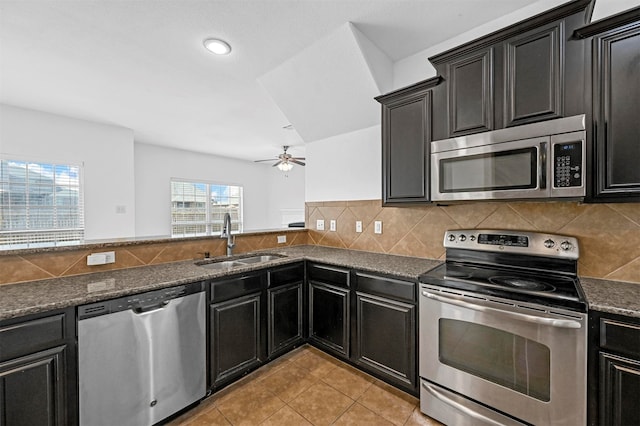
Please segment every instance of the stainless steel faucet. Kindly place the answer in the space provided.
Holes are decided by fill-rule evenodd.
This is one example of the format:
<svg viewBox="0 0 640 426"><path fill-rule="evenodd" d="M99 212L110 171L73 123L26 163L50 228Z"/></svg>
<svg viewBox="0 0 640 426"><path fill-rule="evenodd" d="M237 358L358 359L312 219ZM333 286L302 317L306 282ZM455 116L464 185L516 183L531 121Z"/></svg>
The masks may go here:
<svg viewBox="0 0 640 426"><path fill-rule="evenodd" d="M229 213L225 213L224 219L223 221L223 225L220 237L227 239L227 251L226 249L227 256L233 256L233 249L235 246L235 237L231 233L231 217Z"/></svg>

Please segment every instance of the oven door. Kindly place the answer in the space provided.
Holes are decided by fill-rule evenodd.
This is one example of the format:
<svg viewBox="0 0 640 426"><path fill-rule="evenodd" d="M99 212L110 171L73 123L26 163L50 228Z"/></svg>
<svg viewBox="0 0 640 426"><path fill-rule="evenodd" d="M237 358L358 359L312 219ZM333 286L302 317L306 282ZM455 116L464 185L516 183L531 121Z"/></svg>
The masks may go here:
<svg viewBox="0 0 640 426"><path fill-rule="evenodd" d="M531 424L575 425L586 424L586 314L518 302L517 306L506 299L491 298L422 284L420 299L420 376L426 380L421 388L421 408L425 409L423 398L433 398L434 392L428 388L429 381L446 389L439 391L441 395L449 390L465 396L452 403L452 398L438 398L450 407L451 415L425 412L445 423L450 423L461 412L477 412L475 403L468 398ZM468 420L469 424L492 423L479 421L481 415L473 420Z"/></svg>
<svg viewBox="0 0 640 426"><path fill-rule="evenodd" d="M508 199L545 198L549 197L550 189L548 184L549 166L547 162L550 138L545 136L533 139L529 139L431 153L431 171L432 199L436 201L485 199Z"/></svg>

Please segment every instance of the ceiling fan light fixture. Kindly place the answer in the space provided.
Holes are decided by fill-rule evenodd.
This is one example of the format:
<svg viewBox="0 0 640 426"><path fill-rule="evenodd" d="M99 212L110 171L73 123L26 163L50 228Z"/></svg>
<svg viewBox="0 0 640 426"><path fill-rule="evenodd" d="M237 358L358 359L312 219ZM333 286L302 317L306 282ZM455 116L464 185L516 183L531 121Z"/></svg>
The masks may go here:
<svg viewBox="0 0 640 426"><path fill-rule="evenodd" d="M290 171L293 167L293 164L292 164L288 162L283 162L279 164L278 163L277 168L280 170L284 172Z"/></svg>
<svg viewBox="0 0 640 426"><path fill-rule="evenodd" d="M206 39L203 43L205 48L211 52L218 55L228 55L231 51L231 46L223 40L210 38L212 39Z"/></svg>

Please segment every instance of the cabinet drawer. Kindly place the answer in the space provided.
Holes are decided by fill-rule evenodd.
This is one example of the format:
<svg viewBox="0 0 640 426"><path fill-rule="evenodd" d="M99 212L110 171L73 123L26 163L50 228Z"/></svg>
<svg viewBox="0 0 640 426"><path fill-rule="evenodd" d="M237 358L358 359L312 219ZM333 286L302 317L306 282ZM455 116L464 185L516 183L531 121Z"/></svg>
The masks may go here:
<svg viewBox="0 0 640 426"><path fill-rule="evenodd" d="M612 320L610 319L600 318L600 347L607 350L635 357L640 357L640 324L636 324Z"/></svg>
<svg viewBox="0 0 640 426"><path fill-rule="evenodd" d="M343 287L349 287L349 270L314 264L309 266L308 271L308 276L310 280L318 281L332 284Z"/></svg>
<svg viewBox="0 0 640 426"><path fill-rule="evenodd" d="M303 281L304 277L304 267L303 263L298 263L300 264L296 264L276 269L269 272L269 287L273 287Z"/></svg>
<svg viewBox="0 0 640 426"><path fill-rule="evenodd" d="M358 291L391 298L402 301L415 302L416 298L415 287L415 283L399 280L386 278L358 273L356 275L357 278L356 283Z"/></svg>
<svg viewBox="0 0 640 426"><path fill-rule="evenodd" d="M266 273L258 273L260 274L255 274L239 276L232 278L211 282L211 297L212 301L221 301L249 294L266 288Z"/></svg>
<svg viewBox="0 0 640 426"><path fill-rule="evenodd" d="M7 326L0 328L0 361L7 360L23 354L32 352L52 346L59 343L65 339L65 313L57 315L28 321Z"/></svg>

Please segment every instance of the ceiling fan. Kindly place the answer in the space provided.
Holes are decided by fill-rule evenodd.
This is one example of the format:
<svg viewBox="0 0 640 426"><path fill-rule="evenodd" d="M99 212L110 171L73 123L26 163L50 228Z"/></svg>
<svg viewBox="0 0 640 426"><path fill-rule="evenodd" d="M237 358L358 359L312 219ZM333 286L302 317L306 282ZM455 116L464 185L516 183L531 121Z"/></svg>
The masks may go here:
<svg viewBox="0 0 640 426"><path fill-rule="evenodd" d="M294 157L290 154L286 153L290 146L285 145L283 148L283 153L277 156L277 160L272 167L278 167L282 171L288 171L292 169L294 164L297 164L303 166L307 165L301 160L305 160L305 157ZM263 160L257 160L254 162L259 162L274 161L273 159L267 159Z"/></svg>

